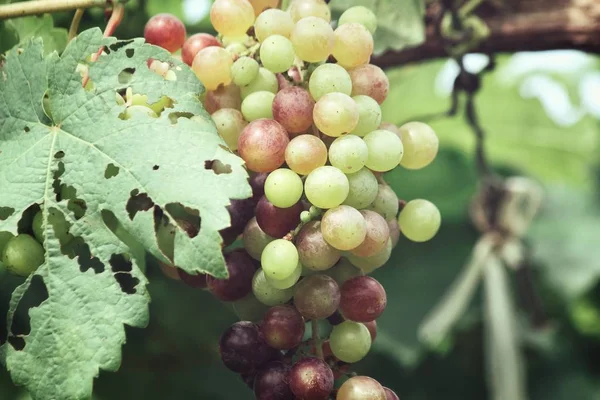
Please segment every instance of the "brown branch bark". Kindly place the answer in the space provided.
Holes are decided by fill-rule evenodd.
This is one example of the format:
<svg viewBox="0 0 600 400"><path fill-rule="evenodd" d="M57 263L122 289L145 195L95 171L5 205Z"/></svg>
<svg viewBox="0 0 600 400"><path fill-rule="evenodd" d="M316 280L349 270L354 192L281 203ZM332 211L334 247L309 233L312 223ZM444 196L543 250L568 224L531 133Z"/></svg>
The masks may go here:
<svg viewBox="0 0 600 400"><path fill-rule="evenodd" d="M596 0L504 0L501 7L485 3L475 13L487 23L491 34L474 52L488 53L566 49L575 49L600 54L600 1ZM435 13L439 11L434 5L428 11L425 43L420 46L399 51L391 51L373 59L372 63L384 68L429 59L445 57L446 53L442 39L438 36L434 25Z"/></svg>

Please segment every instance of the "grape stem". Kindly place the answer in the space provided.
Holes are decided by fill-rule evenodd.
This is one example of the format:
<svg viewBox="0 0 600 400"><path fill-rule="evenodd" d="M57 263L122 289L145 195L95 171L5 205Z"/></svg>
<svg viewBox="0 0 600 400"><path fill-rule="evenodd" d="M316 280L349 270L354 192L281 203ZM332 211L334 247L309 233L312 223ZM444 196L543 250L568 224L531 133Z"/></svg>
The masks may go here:
<svg viewBox="0 0 600 400"><path fill-rule="evenodd" d="M318 320L314 319L311 320L312 336L312 340L315 347L315 353L318 358L322 360L324 359L323 351L320 338L319 336L318 325Z"/></svg>
<svg viewBox="0 0 600 400"><path fill-rule="evenodd" d="M33 1L27 1L8 4L0 5L0 20L35 15L80 9L85 9L95 7L104 7L108 4L106 0L55 0L51 1L43 0L35 0Z"/></svg>
<svg viewBox="0 0 600 400"><path fill-rule="evenodd" d="M81 20L84 13L85 9L81 8L78 8L75 12L75 13L70 26L68 36L68 41L71 41L77 34L80 23Z"/></svg>

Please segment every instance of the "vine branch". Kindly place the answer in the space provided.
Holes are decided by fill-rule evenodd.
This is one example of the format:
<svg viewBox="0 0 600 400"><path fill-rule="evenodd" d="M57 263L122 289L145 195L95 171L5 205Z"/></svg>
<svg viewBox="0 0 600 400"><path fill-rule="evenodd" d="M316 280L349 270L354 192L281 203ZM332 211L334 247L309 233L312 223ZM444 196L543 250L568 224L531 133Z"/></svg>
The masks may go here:
<svg viewBox="0 0 600 400"><path fill-rule="evenodd" d="M32 0L34 1L29 1L0 5L0 20L35 15L80 9L84 9L96 7L105 7L108 1L104 0L54 0L50 1L46 0Z"/></svg>

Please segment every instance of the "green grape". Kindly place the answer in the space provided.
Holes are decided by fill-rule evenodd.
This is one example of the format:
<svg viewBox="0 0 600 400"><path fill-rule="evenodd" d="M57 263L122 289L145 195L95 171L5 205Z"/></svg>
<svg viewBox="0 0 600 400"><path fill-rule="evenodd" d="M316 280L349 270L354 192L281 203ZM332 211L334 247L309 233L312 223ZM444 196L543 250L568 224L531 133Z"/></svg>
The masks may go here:
<svg viewBox="0 0 600 400"><path fill-rule="evenodd" d="M242 113L246 121L251 122L260 119L273 119L272 105L276 95L268 91L259 91L250 94L243 100L241 108Z"/></svg>
<svg viewBox="0 0 600 400"><path fill-rule="evenodd" d="M293 20L295 23L304 18L309 17L317 17L329 23L331 20L331 13L328 5L322 0L294 0L291 5L289 11Z"/></svg>
<svg viewBox="0 0 600 400"><path fill-rule="evenodd" d="M409 122L399 128L399 135L404 147L404 155L400 164L407 169L420 169L425 167L431 163L435 158L437 154L439 145L439 140L433 129L427 124L419 122Z"/></svg>
<svg viewBox="0 0 600 400"><path fill-rule="evenodd" d="M353 207L360 210L366 208L374 202L377 196L379 189L377 178L375 176L368 168L363 168L353 174L346 174L349 182L349 193L343 204Z"/></svg>
<svg viewBox="0 0 600 400"><path fill-rule="evenodd" d="M177 76L174 70L168 70L164 76L165 80L170 81L177 81Z"/></svg>
<svg viewBox="0 0 600 400"><path fill-rule="evenodd" d="M11 233L6 231L0 231L0 261L2 260L2 256L4 251L4 249L9 240L13 238L15 236Z"/></svg>
<svg viewBox="0 0 600 400"><path fill-rule="evenodd" d="M248 124L245 120L241 112L234 109L225 108L215 111L211 116L219 134L223 139L229 148L234 151L237 150L237 145L238 139L242 131Z"/></svg>
<svg viewBox="0 0 600 400"><path fill-rule="evenodd" d="M374 43L372 35L364 25L357 23L347 23L340 26L334 31L335 41L334 49L332 53L340 65L346 68L353 68L368 63L373 52L374 47Z"/></svg>
<svg viewBox="0 0 600 400"><path fill-rule="evenodd" d="M247 321L258 322L262 320L264 315L269 308L270 307L260 302L252 292L245 297L232 303L233 308L235 313L241 321Z"/></svg>
<svg viewBox="0 0 600 400"><path fill-rule="evenodd" d="M303 192L303 183L301 178L294 172L289 169L281 168L270 173L267 178L264 185L265 195L270 202L275 206L281 208L289 208L299 201Z"/></svg>
<svg viewBox="0 0 600 400"><path fill-rule="evenodd" d="M391 170L398 166L403 156L403 146L402 142L398 136L392 132L383 130L376 130L366 135L364 139L369 151L369 156L366 165L369 169L379 172L386 172Z"/></svg>
<svg viewBox="0 0 600 400"><path fill-rule="evenodd" d="M290 276L284 279L280 280L273 279L266 275L265 276L269 284L273 287L277 289L287 289L293 287L298 281L302 273L303 268L302 264L298 263L297 267Z"/></svg>
<svg viewBox="0 0 600 400"><path fill-rule="evenodd" d="M260 261L263 250L267 245L275 239L267 234L261 229L254 216L245 227L242 238L244 247L250 256L256 260Z"/></svg>
<svg viewBox="0 0 600 400"><path fill-rule="evenodd" d="M136 105L143 106L147 107L151 109L158 115L160 115L164 109L168 107L172 107L173 103L171 99L166 96L162 96L156 103L149 104L147 95L133 94L130 99L132 105Z"/></svg>
<svg viewBox="0 0 600 400"><path fill-rule="evenodd" d="M270 71L265 68L261 67L255 79L249 84L240 88L242 100L252 93L260 91L268 91L274 94L276 94L279 88L279 85L276 76Z"/></svg>
<svg viewBox="0 0 600 400"><path fill-rule="evenodd" d="M335 93L329 93L321 97L315 105L313 112L313 117L315 124L320 131L329 136L333 137L337 137L354 130L358 124L359 118L358 107L352 98L346 94L334 92Z"/></svg>
<svg viewBox="0 0 600 400"><path fill-rule="evenodd" d="M328 210L323 216L321 223L321 231L326 242L336 249L344 251L353 249L357 247L364 241L367 231L367 227L366 222L362 214L354 208L346 205L342 205Z"/></svg>
<svg viewBox="0 0 600 400"><path fill-rule="evenodd" d="M37 240L40 243L44 243L43 217L43 214L41 210L36 213L36 214L33 219L32 226L32 230L34 234L34 236Z"/></svg>
<svg viewBox="0 0 600 400"><path fill-rule="evenodd" d="M368 329L364 324L348 321L344 321L340 325L334 326L330 336L330 344L333 354L340 360L347 363L354 363L359 361L367 355L371 346L371 336Z"/></svg>
<svg viewBox="0 0 600 400"><path fill-rule="evenodd" d="M297 22L292 32L290 37L297 57L304 61L314 63L325 61L332 53L335 43L335 39L334 32L330 24L325 20L315 17L306 17Z"/></svg>
<svg viewBox="0 0 600 400"><path fill-rule="evenodd" d="M398 198L396 194L390 186L385 184L378 184L378 192L375 199L368 208L378 213L383 216L387 220L394 219L398 216L399 207Z"/></svg>
<svg viewBox="0 0 600 400"><path fill-rule="evenodd" d="M69 225L66 221L64 215L56 209L50 209L48 219L48 223L52 225L55 229L54 234L57 239L63 244L68 244L74 237L69 232ZM40 209L33 218L32 229L35 237L39 242L43 244L45 239L45 234L42 226L43 224L43 213Z"/></svg>
<svg viewBox="0 0 600 400"><path fill-rule="evenodd" d="M327 63L319 66L314 70L310 77L309 84L309 90L313 98L317 101L325 94L335 92L339 92L349 96L352 91L352 82L349 74L344 68L336 64Z"/></svg>
<svg viewBox="0 0 600 400"><path fill-rule="evenodd" d="M294 27L294 23L289 13L278 9L267 9L260 14L257 18L254 25L256 37L261 42L272 35L280 35L289 38Z"/></svg>
<svg viewBox="0 0 600 400"><path fill-rule="evenodd" d="M377 28L378 23L376 15L368 8L363 6L355 6L348 9L339 17L338 26L348 23L357 23L361 24L367 28L371 34L374 34Z"/></svg>
<svg viewBox="0 0 600 400"><path fill-rule="evenodd" d="M325 209L336 207L345 201L349 192L349 187L348 178L337 168L330 166L324 166L315 169L306 177L304 190L307 198L314 206Z"/></svg>
<svg viewBox="0 0 600 400"><path fill-rule="evenodd" d="M256 298L262 303L268 306L274 306L283 304L291 300L294 295L294 287L286 289L277 289L270 285L266 278L263 269L258 269L253 277L252 286L252 291Z"/></svg>
<svg viewBox="0 0 600 400"><path fill-rule="evenodd" d="M348 174L356 172L363 168L369 156L369 150L365 142L359 137L355 135L346 135L336 138L329 148L329 160L331 165L339 169L344 173Z"/></svg>
<svg viewBox="0 0 600 400"><path fill-rule="evenodd" d="M255 18L254 10L251 4L246 0L216 0L213 4L210 11L210 18L212 25L216 31L225 36L237 36L244 35L249 28L253 25Z"/></svg>
<svg viewBox="0 0 600 400"><path fill-rule="evenodd" d="M381 107L377 101L370 97L365 95L353 96L353 99L357 104L359 115L359 121L357 127L351 133L362 137L378 129L381 123L382 115Z"/></svg>
<svg viewBox="0 0 600 400"><path fill-rule="evenodd" d="M127 107L126 111L121 115L121 119L126 120L133 118L142 118L146 117L157 118L158 116L152 109L146 106L140 105L134 105Z"/></svg>
<svg viewBox="0 0 600 400"><path fill-rule="evenodd" d="M345 258L341 258L338 263L328 270L327 269L327 274L337 282L340 287L342 287L343 283L348 280L354 277L363 275L363 273L357 268L348 260Z"/></svg>
<svg viewBox="0 0 600 400"><path fill-rule="evenodd" d="M290 277L296 269L299 262L299 257L298 252L294 244L288 240L280 239L276 239L268 244L262 252L261 259L262 268L265 274L269 279L282 280Z"/></svg>
<svg viewBox="0 0 600 400"><path fill-rule="evenodd" d="M44 263L45 254L42 245L36 241L34 237L26 234L20 234L10 239L6 244L2 256L2 261L8 272L15 275L26 277L35 271L38 267Z"/></svg>
<svg viewBox="0 0 600 400"><path fill-rule="evenodd" d="M441 215L437 207L432 203L423 199L416 199L408 202L404 207L398 217L398 222L401 232L410 240L416 242L424 242L433 238L440 228L441 222Z"/></svg>
<svg viewBox="0 0 600 400"><path fill-rule="evenodd" d="M202 49L195 57L192 64L192 69L196 76L204 85L207 90L215 90L221 85L226 86L230 84L232 80L231 68L233 64L233 57L231 53L221 47L213 46Z"/></svg>
<svg viewBox="0 0 600 400"><path fill-rule="evenodd" d="M272 72L276 73L285 72L293 65L295 58L295 54L293 46L289 39L280 35L271 35L262 42L260 49L260 58L263 66Z"/></svg>
<svg viewBox="0 0 600 400"><path fill-rule="evenodd" d="M232 75L233 83L239 86L247 85L253 81L257 76L259 72L259 65L257 61L252 58L244 56L237 59L233 64L231 70Z"/></svg>
<svg viewBox="0 0 600 400"><path fill-rule="evenodd" d="M372 256L364 257L360 257L350 253L347 253L346 256L351 263L362 271L363 273L368 274L381 267L386 264L389 260L392 252L393 246L391 238L386 242L385 247L380 251Z"/></svg>

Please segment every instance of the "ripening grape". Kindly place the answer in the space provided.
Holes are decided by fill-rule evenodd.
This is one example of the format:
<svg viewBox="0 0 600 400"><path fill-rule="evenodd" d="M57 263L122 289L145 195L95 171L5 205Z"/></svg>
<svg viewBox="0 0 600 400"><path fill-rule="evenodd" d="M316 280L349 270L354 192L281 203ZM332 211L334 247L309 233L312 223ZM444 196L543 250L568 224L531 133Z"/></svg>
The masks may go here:
<svg viewBox="0 0 600 400"><path fill-rule="evenodd" d="M302 133L306 131L312 126L313 119L313 111L315 103L309 93L303 88L296 86L291 86L278 92L273 102L272 109L274 119L282 125L289 133L294 134Z"/></svg>
<svg viewBox="0 0 600 400"><path fill-rule="evenodd" d="M322 0L293 0L293 1L289 10L293 20L295 23L304 18L309 17L317 17L324 20L328 23L331 21L331 13L327 4Z"/></svg>
<svg viewBox="0 0 600 400"><path fill-rule="evenodd" d="M334 32L330 24L326 21L320 18L314 17L307 17L298 21L291 32L290 39L293 45L297 57L304 61L315 63L324 61L330 56L333 51L335 42L335 37Z"/></svg>
<svg viewBox="0 0 600 400"><path fill-rule="evenodd" d="M231 68L233 64L233 59L230 53L220 47L206 47L197 54L192 64L192 69L198 78L208 90L215 90L221 85L229 85L232 81Z"/></svg>
<svg viewBox="0 0 600 400"><path fill-rule="evenodd" d="M298 136L291 140L286 149L285 156L285 160L290 169L301 175L307 175L316 169L325 165L327 161L327 148L321 139L315 136L306 134Z"/></svg>
<svg viewBox="0 0 600 400"><path fill-rule="evenodd" d="M369 157L369 150L366 143L359 137L355 135L346 135L336 138L329 148L329 160L331 165L339 169L344 173L348 174L356 172L363 168Z"/></svg>
<svg viewBox="0 0 600 400"><path fill-rule="evenodd" d="M299 255L299 259L303 266L309 269L317 271L321 271L329 269L337 263L341 256L341 252L330 245L325 241L321 232L320 221L311 221L302 228L296 237L295 242Z"/></svg>
<svg viewBox="0 0 600 400"><path fill-rule="evenodd" d="M322 166L312 171L305 180L305 193L310 203L317 207L326 209L336 207L345 201L349 192L349 187L348 178L337 168L330 166Z"/></svg>
<svg viewBox="0 0 600 400"><path fill-rule="evenodd" d="M213 4L210 13L210 18L212 25L216 31L225 36L239 36L245 34L249 28L253 25L255 19L254 10L251 4L246 0L216 0Z"/></svg>
<svg viewBox="0 0 600 400"><path fill-rule="evenodd" d="M172 53L180 49L183 45L186 39L186 30L184 25L175 15L163 13L164 14L158 14L150 18L146 24L144 30L144 37L147 43L162 47Z"/></svg>
<svg viewBox="0 0 600 400"><path fill-rule="evenodd" d="M242 321L234 324L224 332L219 341L219 347L222 360L226 367L233 371L238 373L249 372L258 368L264 365L274 358L275 350L269 347L265 341L257 325L248 321Z"/></svg>
<svg viewBox="0 0 600 400"><path fill-rule="evenodd" d="M249 294L252 288L252 280L256 269L251 258L244 250L240 251L235 251L225 255L225 260L226 266L229 276L227 279L217 279L211 276L207 276L207 285L210 292L219 300L227 302L239 300Z"/></svg>
<svg viewBox="0 0 600 400"><path fill-rule="evenodd" d="M314 107L313 114L314 123L320 131L329 136L336 137L354 130L358 124L359 118L358 107L351 97L342 93L328 93L320 98Z"/></svg>
<svg viewBox="0 0 600 400"><path fill-rule="evenodd" d="M329 365L322 360L314 357L307 357L298 361L292 368L290 372L289 379L290 388L297 399L324 400L328 399L334 387L334 375Z"/></svg>
<svg viewBox="0 0 600 400"><path fill-rule="evenodd" d="M265 68L261 67L255 79L246 86L241 87L241 95L242 99L248 96L249 94L260 91L268 91L272 93L276 94L279 88L279 85L276 76L271 72Z"/></svg>
<svg viewBox="0 0 600 400"><path fill-rule="evenodd" d="M372 36L368 29L364 25L356 23L347 23L340 26L334 31L335 39L335 45L332 53L340 65L346 68L353 68L368 63L373 52L374 44Z"/></svg>
<svg viewBox="0 0 600 400"><path fill-rule="evenodd" d="M321 223L321 229L324 239L333 247L343 251L354 249L360 245L366 237L367 227L365 219L359 211L350 206L342 205L328 210L323 216Z"/></svg>
<svg viewBox="0 0 600 400"><path fill-rule="evenodd" d="M257 39L261 42L272 35L280 35L289 38L294 27L294 24L289 13L275 8L266 10L259 15L256 20L254 26Z"/></svg>
<svg viewBox="0 0 600 400"><path fill-rule="evenodd" d="M289 350L299 345L302 341L305 330L305 321L301 314L292 306L276 306L271 308L265 313L261 326L261 330L267 343L273 348L281 350Z"/></svg>
<svg viewBox="0 0 600 400"><path fill-rule="evenodd" d="M245 161L247 167L254 172L270 172L280 167L285 162L285 151L289 141L287 133L283 127L276 121L267 119L260 119L250 123L242 132L238 141L238 149L240 157Z"/></svg>
<svg viewBox="0 0 600 400"><path fill-rule="evenodd" d="M187 65L192 66L193 61L196 55L204 48L214 46L221 47L220 42L213 36L209 34L205 33L196 33L188 38L184 43L182 49L181 55L182 59Z"/></svg>
<svg viewBox="0 0 600 400"><path fill-rule="evenodd" d="M360 323L349 321L345 321L334 327L330 335L330 344L333 354L342 361L348 363L354 363L359 361L367 355L371 346L371 337L369 331L365 325Z"/></svg>
<svg viewBox="0 0 600 400"><path fill-rule="evenodd" d="M376 320L375 320L364 323L363 323L367 328L369 331L371 338L372 344L375 340L377 335L377 324Z"/></svg>
<svg viewBox="0 0 600 400"><path fill-rule="evenodd" d="M252 290L256 298L262 303L268 306L274 306L284 304L294 297L294 287L286 289L278 289L269 284L262 269L259 269L255 274L252 283Z"/></svg>
<svg viewBox="0 0 600 400"><path fill-rule="evenodd" d="M341 286L341 292L340 311L346 320L363 323L373 321L379 317L385 310L387 303L387 298L385 290L381 284L374 278L367 276L359 276L348 280Z"/></svg>
<svg viewBox="0 0 600 400"><path fill-rule="evenodd" d="M375 99L380 105L384 102L388 95L389 91L389 82L388 78L383 70L377 66L370 64L365 64L349 70L349 72L352 82L352 96L365 95Z"/></svg>
<svg viewBox="0 0 600 400"><path fill-rule="evenodd" d="M294 396L289 385L290 366L280 361L273 361L268 364L256 374L255 379L249 384L250 388L254 391L255 399L260 400L293 400Z"/></svg>
<svg viewBox="0 0 600 400"><path fill-rule="evenodd" d="M337 282L340 287L348 280L354 277L363 275L362 271L354 266L350 261L345 258L341 258L338 263L328 270L327 271L327 275L333 278Z"/></svg>
<svg viewBox="0 0 600 400"><path fill-rule="evenodd" d="M256 216L257 222L261 229L267 234L275 238L281 238L297 227L300 222L300 214L304 209L301 201L288 208L280 208L276 207L263 196L259 201L256 207Z"/></svg>
<svg viewBox="0 0 600 400"><path fill-rule="evenodd" d="M408 201L398 216L398 222L401 232L410 240L416 242L424 242L433 238L440 228L441 222L441 216L437 207L432 203L426 200L420 199Z"/></svg>
<svg viewBox="0 0 600 400"><path fill-rule="evenodd" d="M392 244L392 248L396 247L399 241L400 237L400 231L398 222L397 218L393 218L387 221L389 228L390 233L390 237Z"/></svg>
<svg viewBox="0 0 600 400"><path fill-rule="evenodd" d="M260 227L257 222L255 217L248 222L243 232L242 241L243 239L244 248L252 258L256 260L260 260L263 251L267 244L273 241L274 239L265 233Z"/></svg>
<svg viewBox="0 0 600 400"><path fill-rule="evenodd" d="M271 35L262 42L260 49L260 56L263 66L272 72L277 73L286 71L293 65L295 58L294 48L290 40L284 36L278 35Z"/></svg>
<svg viewBox="0 0 600 400"><path fill-rule="evenodd" d="M302 275L303 267L299 262L291 275L286 278L280 280L274 279L268 275L265 275L265 277L271 286L277 289L285 289L292 288L298 281Z"/></svg>
<svg viewBox="0 0 600 400"><path fill-rule="evenodd" d="M36 241L34 237L26 234L18 234L7 241L5 245L1 260L8 272L15 275L26 277L35 271L38 267L44 263L45 256L44 249L41 244Z"/></svg>
<svg viewBox="0 0 600 400"><path fill-rule="evenodd" d="M356 248L351 250L351 253L356 256L363 257L367 257L375 255L384 249L390 237L389 226L386 220L382 216L375 212L370 210L360 210L361 213L365 219L367 226L367 233L364 241Z"/></svg>
<svg viewBox="0 0 600 400"><path fill-rule="evenodd" d="M363 137L367 134L378 129L381 123L382 115L381 107L379 105L373 98L363 95L354 96L353 99L357 105L359 114L359 122L352 134Z"/></svg>
<svg viewBox="0 0 600 400"><path fill-rule="evenodd" d="M272 105L276 94L266 91L259 91L250 94L243 100L241 108L242 113L245 119L250 122L260 119L273 119Z"/></svg>
<svg viewBox="0 0 600 400"><path fill-rule="evenodd" d="M227 108L238 110L241 110L241 105L242 101L241 97L240 88L236 85L232 84L227 86L221 87L213 91L207 91L204 103L206 110L211 114L212 114L220 109Z"/></svg>
<svg viewBox="0 0 600 400"><path fill-rule="evenodd" d="M335 312L339 306L340 298L340 291L336 281L326 275L314 275L306 277L298 283L294 296L294 304L296 308L302 316L308 319L322 319L326 318Z"/></svg>
<svg viewBox="0 0 600 400"><path fill-rule="evenodd" d="M237 150L237 145L239 137L244 128L248 125L240 111L228 108L224 108L214 112L211 116L219 134L223 139L229 148L234 151Z"/></svg>
<svg viewBox="0 0 600 400"><path fill-rule="evenodd" d="M299 262L299 257L297 249L292 242L282 239L276 239L268 244L263 251L261 257L261 264L264 272L268 279L282 280L287 278L293 274Z"/></svg>
<svg viewBox="0 0 600 400"><path fill-rule="evenodd" d="M377 178L375 176L368 168L363 168L354 173L346 175L349 183L349 192L347 197L343 204L359 209L366 208L374 202L377 196L379 189Z"/></svg>
<svg viewBox="0 0 600 400"><path fill-rule="evenodd" d="M382 386L378 382L371 378L364 376L355 376L346 381L339 389L336 400L386 400L386 394Z"/></svg>
<svg viewBox="0 0 600 400"><path fill-rule="evenodd" d="M324 94L335 92L339 92L348 95L350 95L352 91L352 82L349 74L344 68L336 64L327 63L319 66L314 70L310 77L309 84L309 89L314 100L318 101Z"/></svg>
<svg viewBox="0 0 600 400"><path fill-rule="evenodd" d="M377 195L375 199L368 208L378 213L384 217L384 219L389 220L398 216L399 207L398 198L396 194L390 186L385 184L379 184L378 187L379 187Z"/></svg>
<svg viewBox="0 0 600 400"><path fill-rule="evenodd" d="M400 135L399 136L404 146L404 155L401 162L402 166L408 169L420 169L425 167L431 163L435 158L438 152L439 142L438 138L433 129L427 124L419 122L409 122L399 128Z"/></svg>
<svg viewBox="0 0 600 400"><path fill-rule="evenodd" d="M254 10L256 16L257 16L265 11L265 10L270 9L275 9L277 8L279 4L279 0L249 0Z"/></svg>
<svg viewBox="0 0 600 400"><path fill-rule="evenodd" d="M399 398L397 394L390 389L386 387L383 387L384 390L386 395L386 400L399 400Z"/></svg>
<svg viewBox="0 0 600 400"><path fill-rule="evenodd" d="M390 238L386 243L386 246L379 252L371 256L365 257L360 257L355 255L351 253L346 254L347 259L355 266L363 272L368 274L381 267L388 262L391 256L392 250L392 242Z"/></svg>
<svg viewBox="0 0 600 400"><path fill-rule="evenodd" d="M357 23L361 24L367 28L371 34L374 34L377 28L377 17L369 8L362 6L355 6L347 9L340 17L338 22L338 26L348 23Z"/></svg>
<svg viewBox="0 0 600 400"><path fill-rule="evenodd" d="M369 156L366 165L370 170L381 172L386 172L391 170L398 166L403 156L403 145L401 140L393 132L382 130L377 130L367 134L364 138L364 142L367 144Z"/></svg>
<svg viewBox="0 0 600 400"><path fill-rule="evenodd" d="M231 71L233 83L239 86L247 85L253 81L258 75L259 71L259 65L257 61L252 58L244 56L239 58L233 63Z"/></svg>
<svg viewBox="0 0 600 400"><path fill-rule="evenodd" d="M303 192L303 183L301 179L296 173L289 169L281 168L270 173L265 183L265 194L268 200L275 206L281 208L287 208L292 206L300 200Z"/></svg>

